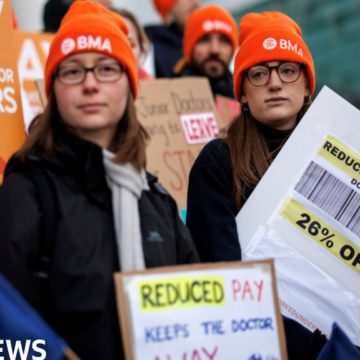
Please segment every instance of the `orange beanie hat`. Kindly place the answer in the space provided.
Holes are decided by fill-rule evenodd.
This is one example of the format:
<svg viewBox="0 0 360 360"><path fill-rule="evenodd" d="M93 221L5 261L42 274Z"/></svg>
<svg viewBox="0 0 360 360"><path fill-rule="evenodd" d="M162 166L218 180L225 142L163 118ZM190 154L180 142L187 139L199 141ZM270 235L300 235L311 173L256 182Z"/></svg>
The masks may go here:
<svg viewBox="0 0 360 360"><path fill-rule="evenodd" d="M127 71L132 88L134 98L136 98L138 90L137 67L136 60L127 37L128 32L128 28L125 22L121 16L112 12L98 3L88 0L86 1L75 1L63 19L61 25L52 42L49 53L45 69L45 85L47 97L49 95L52 84L54 72L60 63L67 57L74 54L84 52L99 52L113 57L125 66Z"/></svg>
<svg viewBox="0 0 360 360"><path fill-rule="evenodd" d="M153 0L153 2L157 10L163 19L164 21L170 12L172 8L177 0Z"/></svg>
<svg viewBox="0 0 360 360"><path fill-rule="evenodd" d="M243 71L259 63L270 61L293 61L305 64L309 81L310 93L313 94L315 87L315 72L313 60L309 50L305 43L301 37L302 33L300 28L293 20L283 13L277 12L266 12L259 14L251 13L243 17L240 23L240 29L239 42L240 48L235 58L233 79L234 83L234 91L236 99L240 102Z"/></svg>
<svg viewBox="0 0 360 360"><path fill-rule="evenodd" d="M191 63L191 58L193 49L198 40L208 33L218 32L227 36L231 41L234 51L237 45L237 38L238 34L237 30L237 26L231 14L223 8L216 5L210 5L194 11L188 18L185 23L183 45L183 52L189 64Z"/></svg>

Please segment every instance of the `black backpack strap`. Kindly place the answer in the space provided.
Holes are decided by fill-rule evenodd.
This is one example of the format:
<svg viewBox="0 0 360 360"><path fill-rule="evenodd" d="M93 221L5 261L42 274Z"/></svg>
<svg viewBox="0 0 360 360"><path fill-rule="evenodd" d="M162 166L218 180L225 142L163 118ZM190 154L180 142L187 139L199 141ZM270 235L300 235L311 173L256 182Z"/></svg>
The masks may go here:
<svg viewBox="0 0 360 360"><path fill-rule="evenodd" d="M37 270L35 274L42 279L49 279L55 243L58 215L56 198L48 177L46 170L43 165L41 159L32 154L29 158L27 174L28 173L37 188L43 215L43 224L42 228L43 230L40 242L40 246Z"/></svg>

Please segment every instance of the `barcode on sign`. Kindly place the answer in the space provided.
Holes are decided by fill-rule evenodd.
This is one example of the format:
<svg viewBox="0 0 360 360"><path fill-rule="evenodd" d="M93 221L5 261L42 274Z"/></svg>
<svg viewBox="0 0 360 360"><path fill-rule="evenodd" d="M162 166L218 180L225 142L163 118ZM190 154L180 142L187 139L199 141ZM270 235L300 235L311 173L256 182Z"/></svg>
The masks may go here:
<svg viewBox="0 0 360 360"><path fill-rule="evenodd" d="M355 191L317 164L313 160L295 188L296 191L321 209L333 218L358 236L360 236L360 195Z"/></svg>

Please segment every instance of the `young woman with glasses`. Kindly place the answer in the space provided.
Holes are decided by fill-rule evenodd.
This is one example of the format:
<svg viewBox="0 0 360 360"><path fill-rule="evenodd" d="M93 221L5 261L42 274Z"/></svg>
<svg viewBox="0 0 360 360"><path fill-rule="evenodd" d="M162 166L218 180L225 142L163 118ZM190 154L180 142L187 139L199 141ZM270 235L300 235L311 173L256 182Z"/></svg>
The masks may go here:
<svg viewBox="0 0 360 360"><path fill-rule="evenodd" d="M18 153L14 155L7 167L4 182L0 189L0 270L22 294L27 301L41 313L58 334L64 338L81 359L94 360L102 359L113 360L124 359L122 349L113 278L113 273L117 271L198 262L198 257L190 235L179 217L175 202L159 184L155 177L145 172L146 158L144 149L149 136L136 117L134 103L138 90L136 61L127 37L127 27L121 16L108 10L101 5L90 1L76 1L71 7L52 43L45 71L45 79L48 102L44 112L33 122L28 139Z"/></svg>
<svg viewBox="0 0 360 360"><path fill-rule="evenodd" d="M314 64L309 50L301 37L301 30L295 22L285 15L277 12L268 12L260 14L248 14L240 22L239 50L235 58L234 77L234 93L242 108L241 112L230 125L224 138L214 140L205 146L194 164L189 177L187 224L192 235L201 260L207 262L241 260L241 249L235 219L240 210L288 138L311 104L310 95L314 92L315 84ZM305 359L306 353L317 352L325 340L319 333L312 334L293 321L285 319L285 325L289 355L293 359Z"/></svg>

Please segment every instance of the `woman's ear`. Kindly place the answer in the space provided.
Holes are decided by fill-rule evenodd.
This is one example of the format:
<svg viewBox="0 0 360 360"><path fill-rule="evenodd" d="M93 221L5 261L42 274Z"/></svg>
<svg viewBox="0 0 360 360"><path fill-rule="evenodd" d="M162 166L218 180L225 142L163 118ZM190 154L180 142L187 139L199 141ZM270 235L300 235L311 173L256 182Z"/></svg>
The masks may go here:
<svg viewBox="0 0 360 360"><path fill-rule="evenodd" d="M240 98L240 103L247 103L247 99L246 94L245 95L243 90L242 93L242 94Z"/></svg>

